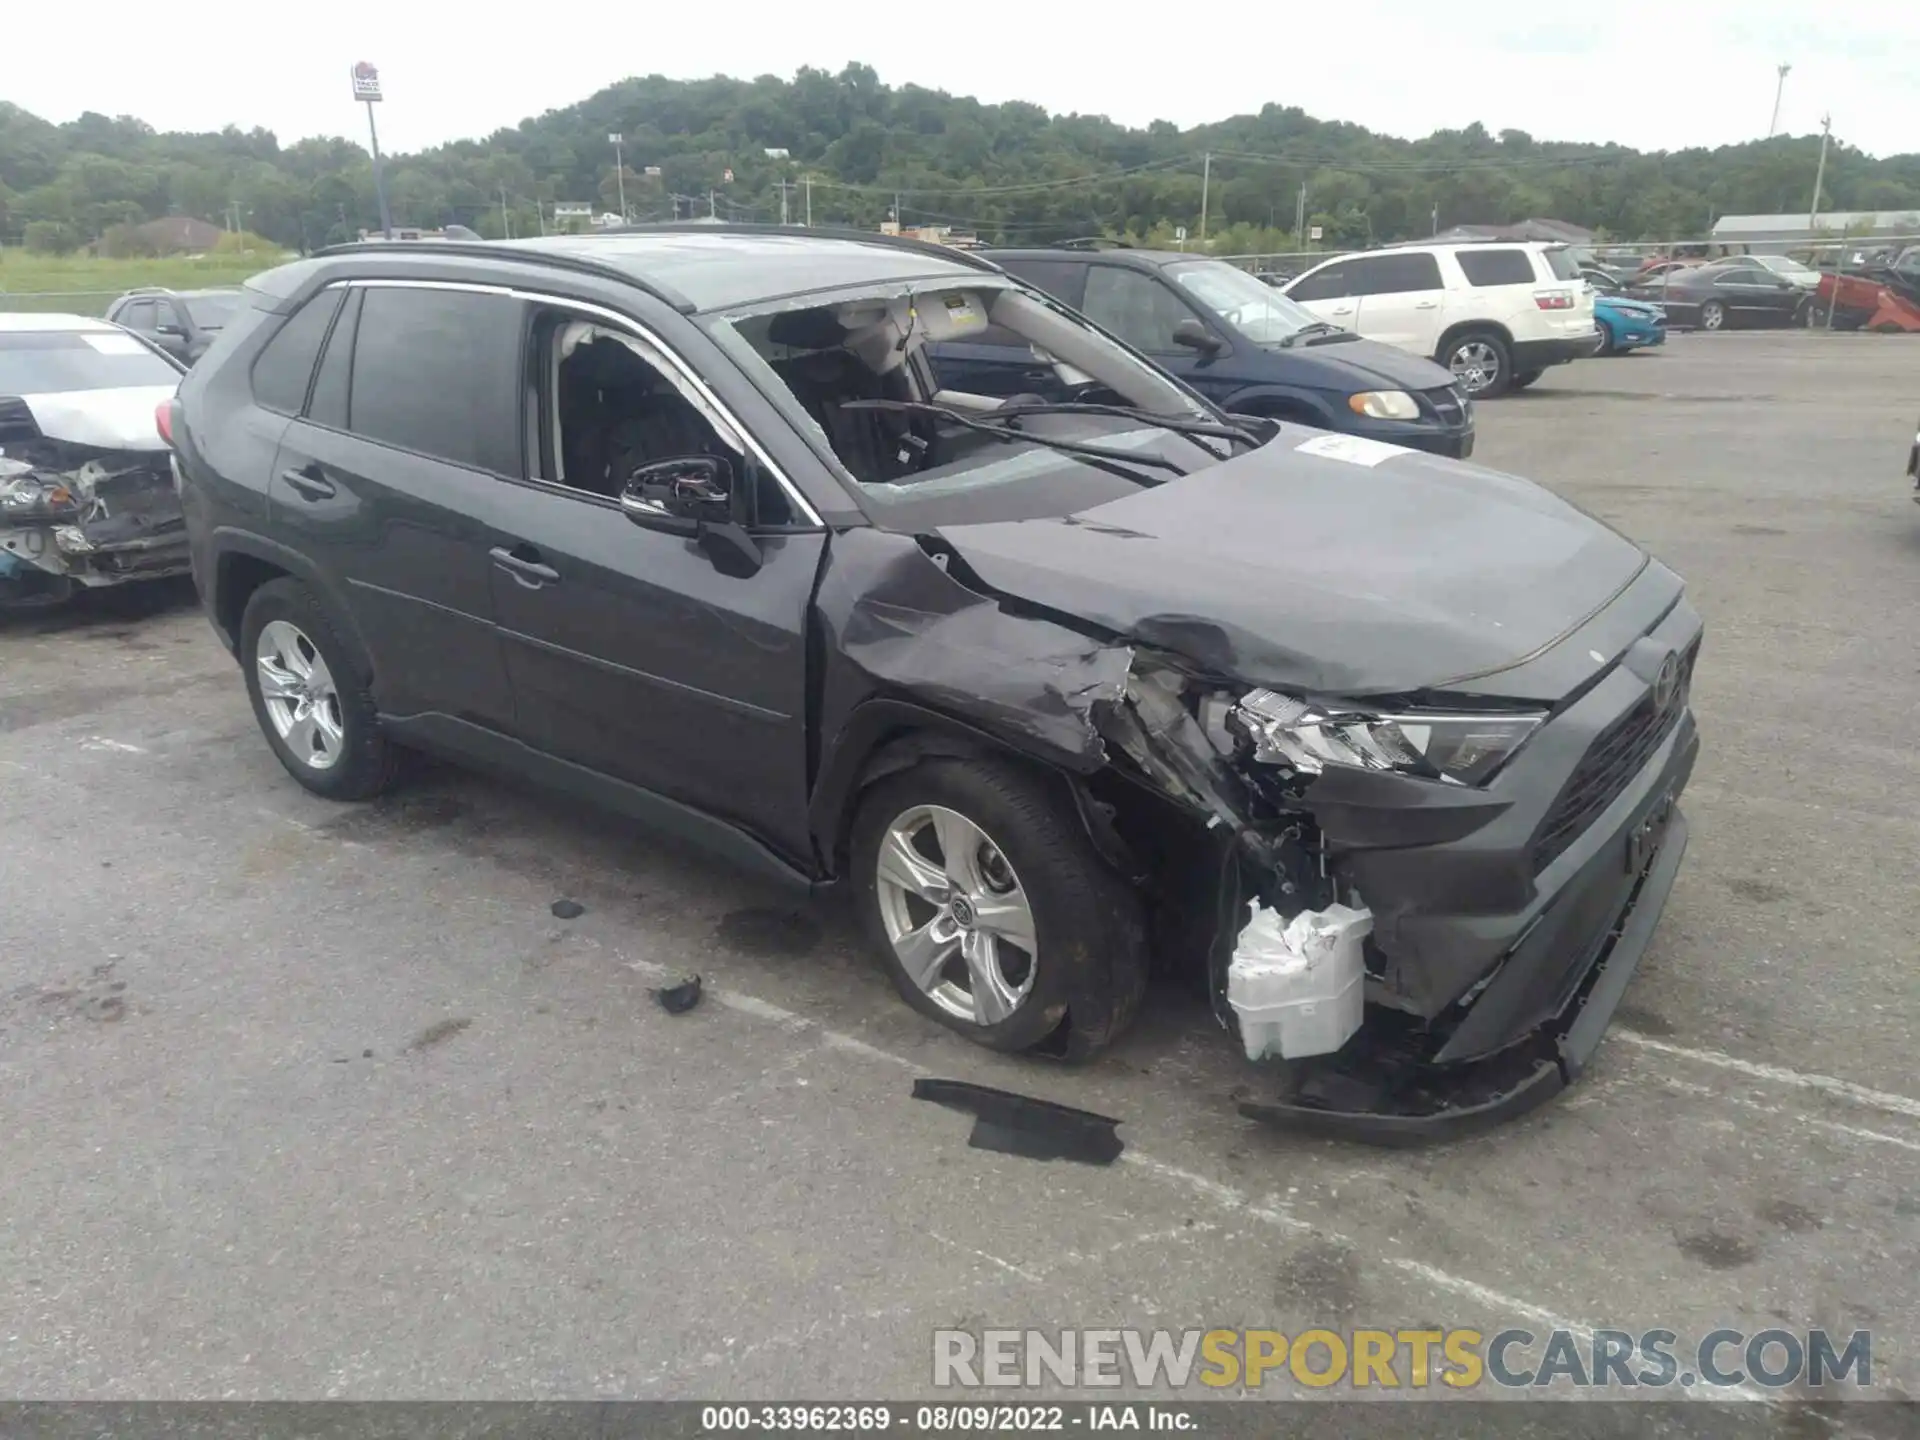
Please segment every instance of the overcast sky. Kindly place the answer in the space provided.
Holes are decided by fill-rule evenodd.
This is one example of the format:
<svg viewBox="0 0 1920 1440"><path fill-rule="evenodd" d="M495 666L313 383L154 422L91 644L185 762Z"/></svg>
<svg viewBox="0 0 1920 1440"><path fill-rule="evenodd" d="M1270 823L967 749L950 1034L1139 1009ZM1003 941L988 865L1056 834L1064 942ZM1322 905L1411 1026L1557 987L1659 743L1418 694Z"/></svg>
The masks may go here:
<svg viewBox="0 0 1920 1440"><path fill-rule="evenodd" d="M635 74L750 76L866 61L890 84L910 82L989 100L1025 99L1057 112L1103 113L1131 125L1163 117L1185 127L1277 102L1408 138L1480 122L1554 139L1613 140L1648 149L1733 142L1766 134L1779 63L1790 62L1780 128L1810 133L1830 109L1836 135L1877 155L1920 149L1920 14L1898 5L1864 9L1761 1L1744 5L1483 3L1472 6L1393 0L1310 6L974 5L963 8L854 0L826 4L716 0L687 4L577 0L547 8L345 0L285 12L233 0L194 0L155 25L150 8L96 0L80 23L66 6L20 0L6 19L8 52L57 58L6 66L0 96L54 121L88 109L136 115L164 130L267 126L286 141L312 134L364 135L364 116L349 100L348 66L362 58L379 66L388 96L379 113L383 147L398 151L491 132ZM75 48L76 33L124 40Z"/></svg>

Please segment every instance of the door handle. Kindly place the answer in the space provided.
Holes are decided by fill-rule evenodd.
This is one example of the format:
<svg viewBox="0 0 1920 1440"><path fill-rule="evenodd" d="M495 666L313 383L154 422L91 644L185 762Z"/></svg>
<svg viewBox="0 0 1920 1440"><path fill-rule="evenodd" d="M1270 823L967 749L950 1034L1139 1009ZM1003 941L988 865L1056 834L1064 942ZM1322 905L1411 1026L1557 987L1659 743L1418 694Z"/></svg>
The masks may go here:
<svg viewBox="0 0 1920 1440"><path fill-rule="evenodd" d="M1414 308L1424 310L1429 310L1438 308L1438 301L1423 301L1415 303Z"/></svg>
<svg viewBox="0 0 1920 1440"><path fill-rule="evenodd" d="M336 486L313 466L284 470L280 478L297 493L309 499L316 500L330 498L336 495Z"/></svg>
<svg viewBox="0 0 1920 1440"><path fill-rule="evenodd" d="M536 589L559 581L561 577L557 569L503 547L494 547L489 553L496 566L527 588ZM529 547L515 547L527 549L531 554L538 555Z"/></svg>

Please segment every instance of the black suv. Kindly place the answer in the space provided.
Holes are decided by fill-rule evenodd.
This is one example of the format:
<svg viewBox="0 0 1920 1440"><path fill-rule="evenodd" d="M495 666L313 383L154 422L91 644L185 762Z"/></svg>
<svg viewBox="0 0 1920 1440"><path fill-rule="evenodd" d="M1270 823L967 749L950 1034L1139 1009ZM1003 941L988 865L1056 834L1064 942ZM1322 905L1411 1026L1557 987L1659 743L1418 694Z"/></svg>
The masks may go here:
<svg viewBox="0 0 1920 1440"><path fill-rule="evenodd" d="M1528 482L1358 438L1228 417L1117 341L986 261L933 245L791 230L673 228L515 242L343 247L267 272L167 413L202 599L241 670L267 742L298 782L322 796L362 800L394 783L403 749L425 749L542 780L724 852L799 888L845 887L907 1002L983 1045L1084 1058L1120 1034L1140 1004L1151 954L1206 995L1226 1027L1248 971L1242 928L1367 908L1374 926L1351 991L1355 1032L1297 1070L1298 1092L1260 1114L1378 1134L1441 1126L1535 1102L1572 1076L1596 1044L1667 897L1686 836L1674 805L1698 750L1686 685L1702 626L1676 575L1608 528ZM927 352L993 329L1045 355L1063 398L997 397L942 385Z"/></svg>
<svg viewBox="0 0 1920 1440"><path fill-rule="evenodd" d="M1266 280L1221 260L1193 254L1112 248L1085 252L1058 249L988 250L986 256L1020 279L1047 292L1142 352L1225 410L1294 421L1463 459L1474 451L1474 408L1448 370L1428 359L1362 337L1320 319ZM991 332L936 350L936 366L959 388L1003 395L1032 389L1047 395L1051 378L1029 349L1006 335Z"/></svg>
<svg viewBox="0 0 1920 1440"><path fill-rule="evenodd" d="M197 362L227 323L245 302L241 291L233 286L221 288L179 291L158 288L143 288L130 291L115 300L107 312L106 319L136 332L188 366Z"/></svg>

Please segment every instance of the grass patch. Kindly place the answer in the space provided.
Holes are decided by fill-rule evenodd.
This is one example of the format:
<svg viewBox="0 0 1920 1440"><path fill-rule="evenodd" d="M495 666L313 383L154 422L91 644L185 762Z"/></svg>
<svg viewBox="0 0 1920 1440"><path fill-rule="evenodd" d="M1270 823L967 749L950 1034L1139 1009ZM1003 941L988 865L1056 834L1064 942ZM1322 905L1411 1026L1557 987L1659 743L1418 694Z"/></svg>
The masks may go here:
<svg viewBox="0 0 1920 1440"><path fill-rule="evenodd" d="M211 255L199 258L180 257L111 259L76 255L46 255L10 247L0 248L0 310L56 311L98 315L122 292L142 285L187 289L236 284L290 257L267 255Z"/></svg>

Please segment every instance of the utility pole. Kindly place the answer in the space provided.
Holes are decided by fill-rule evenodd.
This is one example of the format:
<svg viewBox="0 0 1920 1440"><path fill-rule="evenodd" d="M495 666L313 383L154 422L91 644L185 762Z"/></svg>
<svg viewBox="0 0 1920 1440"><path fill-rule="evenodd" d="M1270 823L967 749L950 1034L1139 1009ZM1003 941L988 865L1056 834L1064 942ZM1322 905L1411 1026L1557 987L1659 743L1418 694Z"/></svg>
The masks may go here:
<svg viewBox="0 0 1920 1440"><path fill-rule="evenodd" d="M1790 63L1782 63L1777 66L1778 78L1774 105L1768 133L1769 140L1777 132L1779 115L1785 80L1792 67Z"/></svg>
<svg viewBox="0 0 1920 1440"><path fill-rule="evenodd" d="M499 188L503 238L512 238L506 189L504 185Z"/></svg>
<svg viewBox="0 0 1920 1440"><path fill-rule="evenodd" d="M1438 205L1436 201L1431 208L1431 235L1437 237L1439 233L1438 216Z"/></svg>
<svg viewBox="0 0 1920 1440"><path fill-rule="evenodd" d="M1299 188L1296 207L1295 243L1297 248L1304 249L1305 243L1305 220L1307 197L1307 183L1303 180Z"/></svg>
<svg viewBox="0 0 1920 1440"><path fill-rule="evenodd" d="M615 150L617 195L622 224L628 223L628 216L624 193L623 132L609 132L607 139Z"/></svg>
<svg viewBox="0 0 1920 1440"><path fill-rule="evenodd" d="M1810 234L1817 228L1817 220L1829 140L1831 120L1830 114L1823 114L1821 122L1822 126L1822 137L1812 199L1809 212L1808 227Z"/></svg>
<svg viewBox="0 0 1920 1440"><path fill-rule="evenodd" d="M789 213L789 198L790 192L793 187L792 183L784 180L775 182L780 192L781 200L781 207L780 224L784 227L790 224Z"/></svg>
<svg viewBox="0 0 1920 1440"><path fill-rule="evenodd" d="M717 191L710 188L709 195L709 218L717 218Z"/></svg>
<svg viewBox="0 0 1920 1440"><path fill-rule="evenodd" d="M805 176L805 185L804 222L807 228L812 228L813 223L811 201L813 179L810 173Z"/></svg>
<svg viewBox="0 0 1920 1440"><path fill-rule="evenodd" d="M1207 234L1211 163L1211 153L1206 151L1203 157L1203 182L1201 202L1201 210L1198 239L1204 247Z"/></svg>

